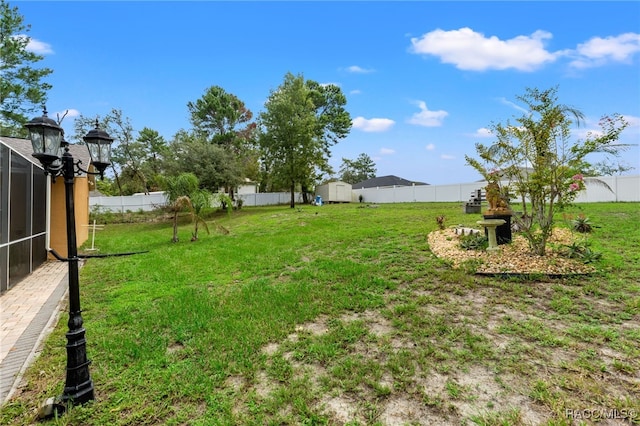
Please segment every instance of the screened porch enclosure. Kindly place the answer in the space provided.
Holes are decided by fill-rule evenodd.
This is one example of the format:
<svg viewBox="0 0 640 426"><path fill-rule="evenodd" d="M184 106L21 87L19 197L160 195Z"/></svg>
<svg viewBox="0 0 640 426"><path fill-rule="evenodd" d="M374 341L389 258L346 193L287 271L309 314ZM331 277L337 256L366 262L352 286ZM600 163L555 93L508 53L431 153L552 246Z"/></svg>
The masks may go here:
<svg viewBox="0 0 640 426"><path fill-rule="evenodd" d="M47 257L46 223L47 217L47 179L42 168L22 153L17 152L0 139L0 293L8 290L46 261Z"/></svg>

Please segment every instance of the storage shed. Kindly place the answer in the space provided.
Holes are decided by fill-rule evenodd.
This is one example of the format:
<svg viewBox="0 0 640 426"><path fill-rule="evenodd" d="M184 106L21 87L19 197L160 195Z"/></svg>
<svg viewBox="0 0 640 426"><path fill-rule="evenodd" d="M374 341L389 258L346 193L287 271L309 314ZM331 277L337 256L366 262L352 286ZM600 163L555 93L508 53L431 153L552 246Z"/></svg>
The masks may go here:
<svg viewBox="0 0 640 426"><path fill-rule="evenodd" d="M322 197L322 203L335 203L352 202L352 185L348 183L340 181L334 181L321 185L317 186L315 192L316 196Z"/></svg>

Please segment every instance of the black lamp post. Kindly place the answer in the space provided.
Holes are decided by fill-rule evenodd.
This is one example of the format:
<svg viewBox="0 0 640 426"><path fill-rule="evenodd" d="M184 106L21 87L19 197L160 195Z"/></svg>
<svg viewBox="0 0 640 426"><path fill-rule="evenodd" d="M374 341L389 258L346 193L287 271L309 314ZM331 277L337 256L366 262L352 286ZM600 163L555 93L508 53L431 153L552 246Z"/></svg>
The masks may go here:
<svg viewBox="0 0 640 426"><path fill-rule="evenodd" d="M35 118L26 124L34 150L33 156L37 158L45 168L45 172L53 177L63 176L65 185L67 241L68 254L66 258L62 258L52 250L53 254L59 259L69 263L69 316L67 337L67 360L65 388L56 405L58 411L63 410L67 403L75 405L84 403L94 399L94 389L89 370L91 361L87 359L85 333L81 314L78 263L75 221L74 198L74 176L81 173L102 175L109 164L112 139L106 132L98 129L98 123L96 119L96 128L92 130L83 138L88 148L92 163L99 173L91 173L80 167L81 161L74 162L74 158L69 151L68 145L63 139L63 129L53 120L47 117L46 108L42 117ZM58 153L61 146L64 146L64 152L60 157Z"/></svg>

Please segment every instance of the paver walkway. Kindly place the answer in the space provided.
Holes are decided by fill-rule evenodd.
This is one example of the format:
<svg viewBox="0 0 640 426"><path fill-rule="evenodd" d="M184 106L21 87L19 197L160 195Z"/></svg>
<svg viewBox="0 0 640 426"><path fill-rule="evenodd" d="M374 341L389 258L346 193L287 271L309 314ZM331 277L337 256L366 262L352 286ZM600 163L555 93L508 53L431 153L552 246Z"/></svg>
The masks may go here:
<svg viewBox="0 0 640 426"><path fill-rule="evenodd" d="M30 275L0 296L0 405L7 401L17 389L23 373L39 351L40 342L51 332L66 304L66 295L68 287L68 263L59 261L47 261Z"/></svg>

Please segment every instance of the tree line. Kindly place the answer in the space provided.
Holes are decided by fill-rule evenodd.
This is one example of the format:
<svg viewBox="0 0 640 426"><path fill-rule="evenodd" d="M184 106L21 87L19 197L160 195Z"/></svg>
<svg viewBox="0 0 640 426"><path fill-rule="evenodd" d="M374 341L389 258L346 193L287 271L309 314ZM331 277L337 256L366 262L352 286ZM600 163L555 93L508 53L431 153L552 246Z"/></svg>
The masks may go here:
<svg viewBox="0 0 640 426"><path fill-rule="evenodd" d="M222 187L227 196L220 199L228 206L234 197L234 189L246 179L260 183L260 191L289 191L291 195L290 207L295 207L295 191L301 191L307 201L316 184L335 174L329 163L332 147L349 134L352 124L345 96L337 85L320 83L288 72L279 86L270 92L263 111L256 118L238 97L219 86L208 87L201 98L187 103L191 128L178 130L169 142L155 130L145 127L137 135L129 120L121 110L115 109L101 119L100 125L117 141L113 149L112 178L98 184L103 193L110 195L167 190L178 199L176 178L187 177L185 181L196 182L199 190L217 193ZM491 130L497 141L489 146L475 145L479 158L466 157L467 162L489 181L507 177L512 183L504 190L520 198L523 216L516 219L535 252L543 255L552 228L554 211L570 203L584 186L584 176L625 172L629 167L609 163L593 164L586 157L597 152L616 156L628 146L617 143L620 134L628 124L621 115L604 116L600 123L601 131L576 142L571 136L570 127L581 122L583 115L576 109L559 103L556 87L547 90L529 89L517 99L526 106L527 112L512 123L492 125ZM44 80L53 70L35 67L42 57L27 50L29 29L17 9L0 0L0 129L5 135L25 137L23 125L45 100L51 85ZM352 184L376 175L375 165L369 156L362 154L355 160L343 159L338 178ZM73 142L82 143L82 138L94 124L93 118L81 116L75 120Z"/></svg>
<svg viewBox="0 0 640 426"><path fill-rule="evenodd" d="M282 84L270 92L263 111L256 117L237 96L218 86L210 86L199 99L187 103L191 128L178 130L169 141L148 126L137 131L121 109L113 109L98 120L98 125L114 138L111 167L106 179L98 184L98 189L106 195L127 195L167 189L166 177L189 173L195 175L201 188L214 193L223 190L233 201L235 188L246 181L259 182L260 191L290 191L293 208L295 191L302 191L306 203L316 184L334 178L353 183L375 176L375 165L365 153L355 160L343 159L340 176L336 176L329 162L331 147L350 134L351 118L346 108L346 97L337 85L326 85L289 72L284 77ZM0 0L0 67L3 77L0 87L0 133L5 136L26 137L23 125L45 104L51 85L45 80L54 70L36 67L43 57L27 50L29 28L16 7L12 7L4 0ZM95 118L81 115L74 120L74 134L66 136L68 142L82 144L82 138L95 124Z"/></svg>

